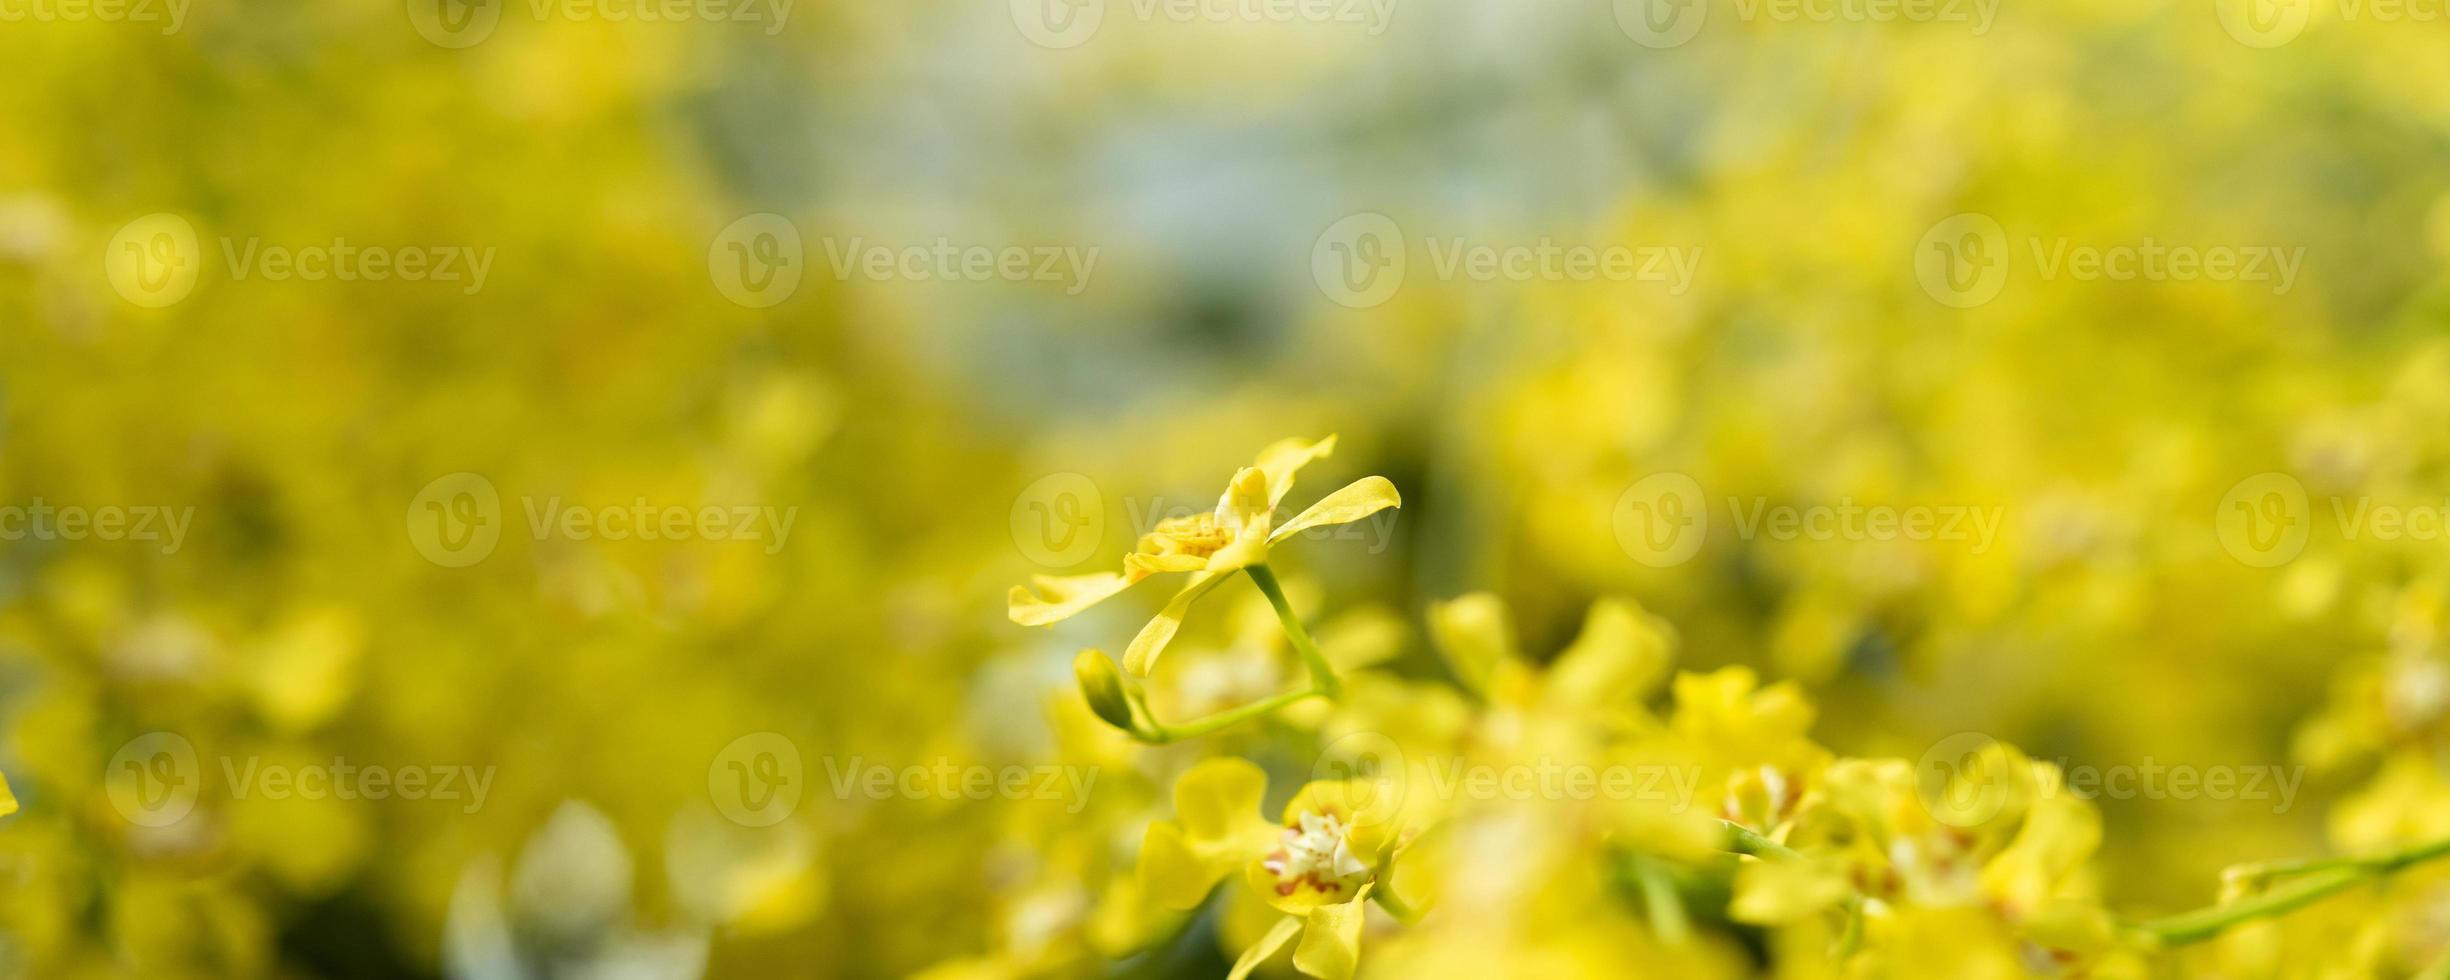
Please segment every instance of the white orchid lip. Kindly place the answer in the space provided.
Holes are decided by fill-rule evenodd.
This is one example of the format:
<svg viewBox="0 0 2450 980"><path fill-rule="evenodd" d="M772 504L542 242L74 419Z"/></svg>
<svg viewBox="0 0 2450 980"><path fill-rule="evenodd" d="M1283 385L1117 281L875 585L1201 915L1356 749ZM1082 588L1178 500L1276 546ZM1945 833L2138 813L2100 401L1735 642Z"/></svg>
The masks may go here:
<svg viewBox="0 0 2450 980"><path fill-rule="evenodd" d="M1367 876L1368 866L1354 854L1349 837L1350 827L1335 815L1303 811L1294 825L1283 829L1282 846L1262 861L1263 867L1278 878L1277 893L1287 897L1306 884L1324 893L1343 890L1355 879Z"/></svg>

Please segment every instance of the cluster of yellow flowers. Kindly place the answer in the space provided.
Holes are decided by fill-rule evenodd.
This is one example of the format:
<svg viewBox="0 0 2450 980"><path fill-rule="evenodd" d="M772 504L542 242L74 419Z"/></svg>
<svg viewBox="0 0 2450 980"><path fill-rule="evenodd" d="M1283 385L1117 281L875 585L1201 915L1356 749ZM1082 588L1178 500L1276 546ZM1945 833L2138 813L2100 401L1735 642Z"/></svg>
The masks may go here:
<svg viewBox="0 0 2450 980"><path fill-rule="evenodd" d="M2236 866L2221 904L2164 919L2124 919L2104 907L2092 869L2104 821L2058 767L1979 734L1945 739L1919 760L1840 757L1811 738L1816 709L1793 681L1766 684L1748 667L1677 673L1673 628L1626 599L1593 603L1578 636L1551 657L1524 651L1501 598L1477 592L1433 605L1428 620L1441 671L1393 671L1388 636L1334 619L1315 641L1266 561L1288 529L1359 519L1400 503L1392 483L1376 476L1353 483L1280 525L1272 520L1301 466L1332 451L1332 440L1278 442L1235 476L1213 513L1169 520L1141 540L1122 573L1049 579L1010 594L1010 619L1037 626L1074 614L1158 570L1196 574L1134 642L1123 673L1095 649L1075 661L1084 706L1118 734L1151 748L1211 735L1215 745L1171 757L1170 815L1152 798L1134 801L1117 822L1144 826L1129 866L1117 863L1093 921L1097 954L1157 964L1212 935L1234 959L1233 980L1284 964L1309 977L1599 974L1639 966L1679 976L1884 977L2153 976L2200 961L2186 948L2228 936L2209 957L2233 957L2245 941L2268 973L2287 914L2346 890L2419 887L2425 862L2450 852L2438 751L2450 707L2450 671L2397 661L2346 683L2341 706L2307 730L2308 750L2327 759L2362 749L2397 753L2365 800L2342 811L2369 856ZM1151 704L1188 681L1152 669L1198 598L1238 571L1254 580L1309 681L1190 722L1162 722ZM2384 971L2407 946L2431 943L2433 977L2450 968L2438 937L2392 931L2384 916L2362 932L2360 963ZM944 963L936 976L1004 975L1052 965L1007 953ZM1308 758L1308 780L1273 785L1269 773ZM2389 850L2418 828L2444 842ZM2409 632L2430 628L2430 605L2410 611ZM2347 960L2304 956L2310 976Z"/></svg>

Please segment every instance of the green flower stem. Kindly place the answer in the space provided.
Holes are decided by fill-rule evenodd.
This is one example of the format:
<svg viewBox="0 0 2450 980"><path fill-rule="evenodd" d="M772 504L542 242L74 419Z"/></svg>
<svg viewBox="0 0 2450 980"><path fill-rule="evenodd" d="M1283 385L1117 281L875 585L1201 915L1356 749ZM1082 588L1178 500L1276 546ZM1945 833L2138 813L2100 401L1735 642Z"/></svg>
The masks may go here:
<svg viewBox="0 0 2450 980"><path fill-rule="evenodd" d="M1313 687L1320 693L1332 700L1341 698L1342 686L1332 667L1295 614L1271 570L1263 563L1247 566L1245 571L1270 602L1290 641L1302 657L1310 672Z"/></svg>
<svg viewBox="0 0 2450 980"><path fill-rule="evenodd" d="M2450 838L2365 857L2316 859L2245 866L2243 873L2288 878L2288 884L2226 904L2204 908L2136 925L2132 928L2166 948L2206 941L2243 922L2285 914L2335 894L2379 880L2403 869L2450 855ZM1723 821L1727 833L1726 850L1765 859L1789 859L1801 857L1797 851L1737 824ZM1858 924L1849 922L1846 945L1851 947ZM2450 972L2450 961L2442 969Z"/></svg>
<svg viewBox="0 0 2450 980"><path fill-rule="evenodd" d="M1800 852L1731 821L1721 821L1728 834L1725 850L1766 860L1797 860L1805 857ZM1848 919L1843 933L1832 949L1832 959L1842 963L1860 948L1863 931L1863 896L1854 893L1845 899L1844 906Z"/></svg>
<svg viewBox="0 0 2450 980"><path fill-rule="evenodd" d="M1663 866L1647 857L1637 854L1631 856L1631 868L1643 899L1646 913L1653 929L1662 940L1672 945L1680 945L1688 941L1691 932L1688 916L1674 883Z"/></svg>
<svg viewBox="0 0 2450 980"><path fill-rule="evenodd" d="M1858 895L1849 898L1846 903L1847 921L1845 929L1833 952L1833 959L1842 963L1856 953L1861 947L1865 929L1864 900Z"/></svg>
<svg viewBox="0 0 2450 980"><path fill-rule="evenodd" d="M2284 914L2338 892L2372 880L2372 876L2356 869L2343 868L2306 875L2292 884L2224 905L2205 908L2139 925L2140 930L2165 946L2187 945L2213 938L2232 926L2251 920Z"/></svg>
<svg viewBox="0 0 2450 980"><path fill-rule="evenodd" d="M2330 857L2326 858L2296 859L2256 862L2233 866L2223 872L2224 882L2234 878L2266 883L2314 872L2363 867L2368 859L2360 857Z"/></svg>
<svg viewBox="0 0 2450 980"><path fill-rule="evenodd" d="M1721 821L1729 836L1726 850L1762 858L1795 859L1802 856L1799 852L1731 821Z"/></svg>
<svg viewBox="0 0 2450 980"><path fill-rule="evenodd" d="M1189 722L1171 725L1161 723L1139 698L1137 688L1130 691L1139 716L1147 718L1145 726L1136 725L1129 734L1145 744L1160 745L1205 735L1273 712L1310 697L1341 698L1341 682L1292 609L1272 571L1261 563L1244 569L1270 602L1292 644L1302 657L1310 675L1310 685L1305 689L1290 691Z"/></svg>
<svg viewBox="0 0 2450 980"><path fill-rule="evenodd" d="M2398 870L2407 866L2450 854L2450 840L2444 840L2377 855L2332 857L2258 862L2237 866L2229 871L2231 875L2268 881L2292 877L2314 872L2348 869L2384 874Z"/></svg>
<svg viewBox="0 0 2450 980"><path fill-rule="evenodd" d="M1325 696L1324 692L1311 688L1285 692L1256 702L1225 710L1198 720L1172 725L1159 724L1151 717L1147 731L1133 733L1134 737L1146 744L1159 745L1209 734L1311 697Z"/></svg>
<svg viewBox="0 0 2450 980"><path fill-rule="evenodd" d="M2450 838L2361 858L2335 859L2272 865L2279 873L2293 876L2289 884L2223 905L2204 908L2137 925L2138 930L2168 947L2205 941L2240 923L2288 913L2326 897L2380 879L2407 867L2450 855Z"/></svg>
<svg viewBox="0 0 2450 980"><path fill-rule="evenodd" d="M1371 900L1377 903L1402 923L1408 926L1417 923L1420 913L1412 908L1393 892L1393 888L1383 883L1380 887L1373 889L1371 893Z"/></svg>

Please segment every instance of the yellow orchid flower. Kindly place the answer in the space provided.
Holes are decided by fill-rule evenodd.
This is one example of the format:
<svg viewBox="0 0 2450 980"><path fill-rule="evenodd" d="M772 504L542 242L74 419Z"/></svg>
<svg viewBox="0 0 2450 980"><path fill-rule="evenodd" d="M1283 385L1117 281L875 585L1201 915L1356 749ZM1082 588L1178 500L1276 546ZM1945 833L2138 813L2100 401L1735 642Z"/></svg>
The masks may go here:
<svg viewBox="0 0 2450 980"><path fill-rule="evenodd" d="M1008 595L1008 613L1013 622L1027 626L1049 625L1066 619L1156 574L1186 572L1192 577L1130 643L1122 663L1134 675L1145 676L1177 631L1192 604L1237 571L1248 569L1264 588L1272 588L1272 578L1266 577L1265 562L1271 547L1297 533L1315 527L1352 523L1402 503L1394 485L1383 477L1368 476L1337 490L1280 525L1274 515L1302 466L1333 453L1335 436L1313 442L1287 438L1262 449L1252 466L1238 469L1213 511L1167 518L1141 538L1120 572L1033 577L1034 588L1015 586Z"/></svg>
<svg viewBox="0 0 2450 980"><path fill-rule="evenodd" d="M1240 866L1252 891L1287 915L1239 957L1230 976L1244 977L1298 935L1302 937L1292 957L1297 970L1327 980L1347 980L1355 968L1366 904L1401 839L1391 796L1372 784L1325 781L1306 784L1285 807L1281 825L1257 815L1265 790L1265 774L1244 759L1225 757L1202 761L1181 777L1174 788L1177 822L1154 822L1144 838L1139 868L1142 892L1176 909L1196 908L1225 876Z"/></svg>

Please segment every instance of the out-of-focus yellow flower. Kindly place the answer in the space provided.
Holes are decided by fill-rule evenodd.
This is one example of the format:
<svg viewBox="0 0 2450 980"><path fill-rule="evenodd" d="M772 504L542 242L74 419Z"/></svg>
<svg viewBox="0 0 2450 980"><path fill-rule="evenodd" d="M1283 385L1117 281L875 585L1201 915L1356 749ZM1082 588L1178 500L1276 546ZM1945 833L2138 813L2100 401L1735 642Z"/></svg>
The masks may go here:
<svg viewBox="0 0 2450 980"><path fill-rule="evenodd" d="M1469 594L1431 605L1428 618L1433 638L1455 676L1467 690L1486 694L1502 665L1519 662L1521 655L1517 647L1509 612L1501 598L1486 592Z"/></svg>
<svg viewBox="0 0 2450 980"><path fill-rule="evenodd" d="M1217 882L1275 839L1275 829L1256 814L1265 788L1265 774L1248 761L1222 757L1201 762L1178 779L1173 790L1177 822L1156 822L1149 827L1143 843L1139 867L1143 890L1159 902L1175 908L1195 908Z"/></svg>
<svg viewBox="0 0 2450 980"><path fill-rule="evenodd" d="M1303 936L1292 957L1296 967L1311 976L1341 980L1354 972L1367 900L1402 839L1388 796L1372 788L1344 782L1315 782L1305 785L1286 805L1281 826L1256 815L1265 789L1265 775L1255 765L1233 757L1204 760L1179 779L1174 790L1178 822L1152 823L1144 841L1140 867L1142 888L1152 897L1175 908L1195 908L1221 879L1240 866L1250 889L1286 915L1239 957L1232 976L1245 976L1298 934Z"/></svg>
<svg viewBox="0 0 2450 980"><path fill-rule="evenodd" d="M1816 935L1843 917L1847 948L1857 950L1855 969L1876 976L1983 975L2025 966L2105 968L2126 953L2116 948L2117 931L2090 891L2084 868L2100 840L2100 817L2088 802L2057 792L2061 780L2051 768L1994 741L1943 785L1922 785L1912 764L1896 759L1845 759L1832 762L1782 831L1793 849L1749 862L1738 872L1730 914L1736 919ZM1954 929L1933 926L1941 920L1959 923Z"/></svg>
<svg viewBox="0 0 2450 980"><path fill-rule="evenodd" d="M1377 475L1363 478L1333 492L1281 525L1274 522L1274 513L1302 467L1333 452L1335 436L1313 442L1287 438L1262 450L1253 465L1237 471L1213 511L1164 519L1125 558L1124 571L1032 578L1036 591L1016 585L1008 595L1009 618L1024 626L1048 625L1065 620L1147 578L1160 573L1189 572L1193 577L1134 638L1124 655L1124 668L1144 677L1180 627L1192 603L1239 570L1264 563L1271 546L1308 528L1351 523L1387 508L1400 506L1400 496L1391 482Z"/></svg>

